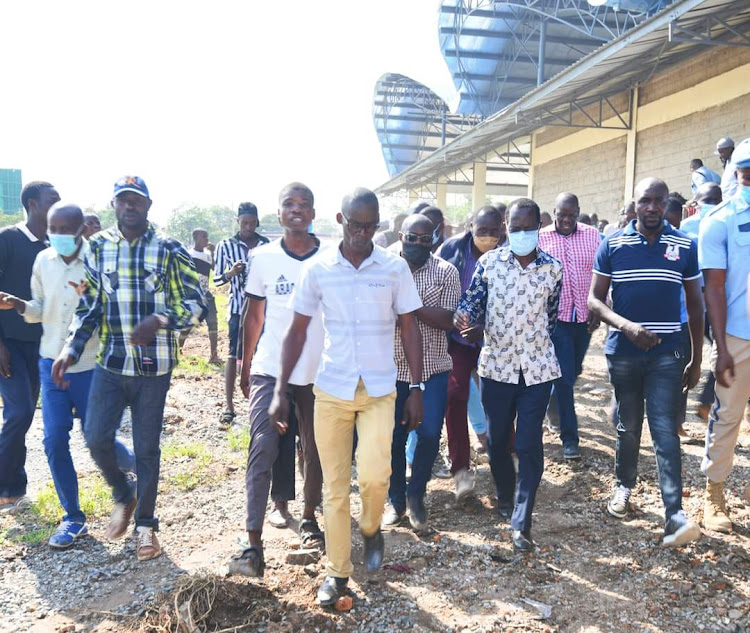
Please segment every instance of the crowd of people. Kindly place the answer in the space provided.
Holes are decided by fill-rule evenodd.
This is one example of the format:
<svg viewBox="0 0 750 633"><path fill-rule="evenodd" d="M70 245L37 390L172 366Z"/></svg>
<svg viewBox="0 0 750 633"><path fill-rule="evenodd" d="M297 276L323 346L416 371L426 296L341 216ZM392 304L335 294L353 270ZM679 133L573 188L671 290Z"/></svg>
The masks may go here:
<svg viewBox="0 0 750 633"><path fill-rule="evenodd" d="M665 511L663 545L679 546L701 538L700 526L683 511L681 434L689 391L699 383L704 336L712 337L711 378L699 399L708 423L702 469L706 476L703 527L723 533L733 529L723 494L750 388L750 138L737 147L726 137L716 146L726 164L723 178L692 160L692 199L683 199L658 178L644 178L612 226L583 214L574 192L560 192L549 218L531 198L477 208L463 234L448 237L442 210L422 202L380 234L379 198L364 188L345 196L338 217L343 239L327 248L311 230L315 214L314 194L308 186L294 181L279 192L278 220L284 235L271 242L258 232L258 208L247 201L238 207L237 234L213 247L205 230L195 229L191 249L160 233L148 219L151 196L144 180L130 175L116 181L112 201L118 223L103 229L77 205L62 201L51 183L35 181L22 188L26 222L0 232L0 388L4 405L0 449L0 508L15 511L28 504L25 439L41 387L45 453L65 517L48 544L63 550L88 533L68 441L75 417L79 417L88 449L113 492L114 508L104 537L122 538L134 519L137 558L142 561L161 555L156 508L164 402L186 333L204 319L208 324L211 362L219 364L216 304L209 285L229 285L229 351L225 370L226 407L219 422L226 428L235 423L234 392L236 382L249 403L250 440L245 481L247 546L229 562L230 572L259 578L264 573L263 528L271 494L270 524L286 527L295 493L295 459L304 481L299 533L302 544L326 551L326 578L317 593L320 604L332 605L345 593L352 572L350 495L353 461L362 504L359 522L367 571L378 570L385 554L382 527L407 520L416 532L429 527L427 485L437 470L444 421L457 502L474 495L469 423L476 429L475 451L488 453L500 520L509 522L514 550L532 551L532 513L544 469L543 430L545 419L558 430L565 460L582 459L574 390L594 329L608 325L604 351L614 392L615 486L606 509L614 518L627 518L636 481L644 412L650 428ZM124 408L132 412L133 450L117 437ZM323 530L316 515L322 505Z"/></svg>

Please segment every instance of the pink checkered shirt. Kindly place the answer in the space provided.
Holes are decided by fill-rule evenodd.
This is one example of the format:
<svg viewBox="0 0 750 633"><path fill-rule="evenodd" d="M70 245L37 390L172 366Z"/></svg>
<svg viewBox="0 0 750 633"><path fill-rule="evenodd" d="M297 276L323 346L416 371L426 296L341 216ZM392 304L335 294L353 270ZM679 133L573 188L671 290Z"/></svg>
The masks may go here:
<svg viewBox="0 0 750 633"><path fill-rule="evenodd" d="M601 235L596 228L578 223L575 231L566 237L556 232L554 223L540 231L539 238L540 248L560 261L563 265L562 289L559 302L558 320L566 322L586 322L588 315L587 301L595 257L601 241Z"/></svg>

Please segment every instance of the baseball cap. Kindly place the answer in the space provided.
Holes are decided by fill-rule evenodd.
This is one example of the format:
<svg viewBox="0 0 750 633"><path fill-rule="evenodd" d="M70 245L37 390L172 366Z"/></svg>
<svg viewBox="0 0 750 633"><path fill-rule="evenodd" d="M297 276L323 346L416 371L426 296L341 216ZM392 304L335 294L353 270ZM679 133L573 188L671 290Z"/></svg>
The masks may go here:
<svg viewBox="0 0 750 633"><path fill-rule="evenodd" d="M124 176L117 180L114 186L114 197L117 197L121 193L128 191L136 193L146 198L150 199L149 191L146 184L143 179L137 176Z"/></svg>
<svg viewBox="0 0 750 633"><path fill-rule="evenodd" d="M257 207L254 203L250 202L241 202L238 208L238 217L245 214L249 214L253 215L257 217L258 215L258 211Z"/></svg>
<svg viewBox="0 0 750 633"><path fill-rule="evenodd" d="M732 156L732 161L736 168L746 169L750 167L750 137L741 142L736 148Z"/></svg>
<svg viewBox="0 0 750 633"><path fill-rule="evenodd" d="M714 152L714 154L718 155L718 150L723 149L730 148L735 146L735 144L731 137L723 137L717 141L716 148L717 151Z"/></svg>

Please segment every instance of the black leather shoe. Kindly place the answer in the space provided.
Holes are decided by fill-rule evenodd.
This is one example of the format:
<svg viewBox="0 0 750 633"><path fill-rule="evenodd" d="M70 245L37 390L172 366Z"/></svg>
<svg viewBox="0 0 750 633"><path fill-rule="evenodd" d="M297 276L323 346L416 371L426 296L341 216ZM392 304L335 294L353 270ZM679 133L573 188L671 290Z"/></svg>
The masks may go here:
<svg viewBox="0 0 750 633"><path fill-rule="evenodd" d="M323 606L331 606L345 593L348 582L348 578L343 578L327 576L325 580L319 589L317 595L319 603Z"/></svg>
<svg viewBox="0 0 750 633"><path fill-rule="evenodd" d="M514 508L512 503L510 505L502 504L498 506L498 512L501 519L506 520L510 520L512 516Z"/></svg>
<svg viewBox="0 0 750 633"><path fill-rule="evenodd" d="M416 531L423 531L427 526L428 516L428 512L423 498L415 497L409 497L407 500L409 511L409 519L411 527Z"/></svg>
<svg viewBox="0 0 750 633"><path fill-rule="evenodd" d="M535 548L530 533L525 534L519 530L513 530L512 539L514 550L520 552L530 552Z"/></svg>
<svg viewBox="0 0 750 633"><path fill-rule="evenodd" d="M382 533L379 528L376 533L368 537L363 534L364 544L364 561L367 572L374 572L378 570L383 561L384 547L384 541Z"/></svg>

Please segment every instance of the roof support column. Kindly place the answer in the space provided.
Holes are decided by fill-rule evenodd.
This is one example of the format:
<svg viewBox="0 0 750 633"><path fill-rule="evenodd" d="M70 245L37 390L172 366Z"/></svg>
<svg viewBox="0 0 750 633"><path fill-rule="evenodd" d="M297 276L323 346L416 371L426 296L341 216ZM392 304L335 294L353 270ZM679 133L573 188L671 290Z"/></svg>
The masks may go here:
<svg viewBox="0 0 750 633"><path fill-rule="evenodd" d="M533 200L534 184L534 153L537 131L532 131L530 137L529 160L527 197Z"/></svg>
<svg viewBox="0 0 750 633"><path fill-rule="evenodd" d="M480 162L478 163L474 163L473 168L472 204L474 210L485 204L486 194L486 162Z"/></svg>
<svg viewBox="0 0 750 633"><path fill-rule="evenodd" d="M630 128L627 133L626 140L626 155L625 178L623 199L625 205L629 202L633 195L635 183L638 118L639 87L637 86L631 90L630 101Z"/></svg>
<svg viewBox="0 0 750 633"><path fill-rule="evenodd" d="M537 70L537 87L544 83L546 48L547 20L542 20L539 31L538 57Z"/></svg>
<svg viewBox="0 0 750 633"><path fill-rule="evenodd" d="M447 207L447 179L444 177L439 177L438 182L436 186L436 206L443 211L445 211Z"/></svg>

